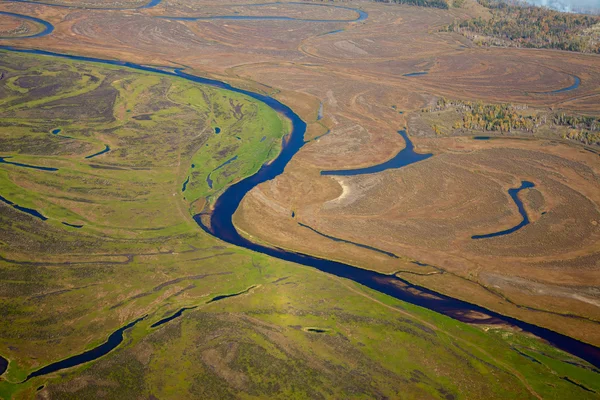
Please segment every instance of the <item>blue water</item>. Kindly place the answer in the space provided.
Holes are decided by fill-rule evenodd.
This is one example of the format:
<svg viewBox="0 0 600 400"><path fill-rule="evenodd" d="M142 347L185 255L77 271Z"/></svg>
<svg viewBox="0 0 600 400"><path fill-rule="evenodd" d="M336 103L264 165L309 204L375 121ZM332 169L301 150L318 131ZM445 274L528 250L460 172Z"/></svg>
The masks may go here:
<svg viewBox="0 0 600 400"><path fill-rule="evenodd" d="M346 240L338 238L322 233L307 225L298 222L299 225L312 231L319 235L327 238L334 241L344 243L350 244L355 246L367 249L384 254L389 257L394 258L399 258L396 254L389 252L370 246L359 243ZM294 217L294 215L291 216Z"/></svg>
<svg viewBox="0 0 600 400"><path fill-rule="evenodd" d="M328 130L323 134L318 136L312 139L312 141L315 141L331 133L331 132L332 131Z"/></svg>
<svg viewBox="0 0 600 400"><path fill-rule="evenodd" d="M168 317L162 319L155 323L151 325L151 328L154 328L164 324L176 318L180 317L183 313L183 312L187 310L191 310L197 308L197 306L192 306L194 307L186 307L182 308L172 315Z"/></svg>
<svg viewBox="0 0 600 400"><path fill-rule="evenodd" d="M318 112L317 121L321 120L323 118L324 114L323 115L324 109L324 107L323 103L320 103L319 109Z"/></svg>
<svg viewBox="0 0 600 400"><path fill-rule="evenodd" d="M74 5L66 5L49 3L41 1L31 0L4 0L7 2L15 2L24 3L37 4L62 8L80 9L101 10L123 10L144 9L153 7L159 4L163 0L152 0L145 5L137 7L131 8L119 8L105 7L99 8L89 7Z"/></svg>
<svg viewBox="0 0 600 400"><path fill-rule="evenodd" d="M46 221L48 218L43 215L36 210L20 206L15 204L13 207L18 210L26 213L37 218L41 219L42 221Z"/></svg>
<svg viewBox="0 0 600 400"><path fill-rule="evenodd" d="M52 134L54 135L58 135L61 131L61 129L54 129L53 131L52 129Z"/></svg>
<svg viewBox="0 0 600 400"><path fill-rule="evenodd" d="M266 136L263 136L260 140L260 142L264 142L264 141L266 138Z"/></svg>
<svg viewBox="0 0 600 400"><path fill-rule="evenodd" d="M187 188L187 186L190 180L190 179L189 175L186 180L183 183L182 188L182 192L185 192Z"/></svg>
<svg viewBox="0 0 600 400"><path fill-rule="evenodd" d="M509 229L493 233L481 235L476 235L472 236L472 239L483 239L501 236L510 234L522 228L530 223L527 213L522 202L518 196L519 192L525 189L536 187L534 183L527 181L522 181L520 188L514 188L507 190L512 199L518 207L518 210L522 217L522 221L517 225Z"/></svg>
<svg viewBox="0 0 600 400"><path fill-rule="evenodd" d="M62 222L63 225L64 223L64 225L78 229L84 228L83 227L83 225L81 225L71 224L66 222Z"/></svg>
<svg viewBox="0 0 600 400"><path fill-rule="evenodd" d="M7 359L6 359L1 356L0 357L0 375L1 375L5 372L8 367L9 363Z"/></svg>
<svg viewBox="0 0 600 400"><path fill-rule="evenodd" d="M409 73L402 75L405 77L412 77L426 75L429 73L424 71L423 72L419 72Z"/></svg>
<svg viewBox="0 0 600 400"><path fill-rule="evenodd" d="M416 265L425 267L430 266L429 264L420 262L418 261L412 261L412 263Z"/></svg>
<svg viewBox="0 0 600 400"><path fill-rule="evenodd" d="M39 24L43 25L44 29L40 32L36 34L33 34L29 36L13 37L0 37L0 39L17 39L36 38L45 36L50 34L54 31L54 26L50 23L46 21L33 17L25 15L7 12L0 11L0 15L5 15L23 19L35 22Z"/></svg>
<svg viewBox="0 0 600 400"><path fill-rule="evenodd" d="M339 33L344 31L344 29L337 29L339 30L335 30L328 32L324 33L320 36L332 35L333 34Z"/></svg>
<svg viewBox="0 0 600 400"><path fill-rule="evenodd" d="M491 137L489 136L474 136L473 139L476 140L486 141L491 139Z"/></svg>
<svg viewBox="0 0 600 400"><path fill-rule="evenodd" d="M108 338L106 342L92 349L58 362L51 364L29 374L24 382L32 378L48 374L64 369L73 367L99 358L107 354L118 346L123 340L123 335L124 331L131 328L147 317L143 316L112 333Z"/></svg>
<svg viewBox="0 0 600 400"><path fill-rule="evenodd" d="M195 164L191 164L191 167L192 169L195 168Z"/></svg>
<svg viewBox="0 0 600 400"><path fill-rule="evenodd" d="M85 159L90 159L99 156L108 152L111 150L109 146L107 145L105 145L105 149L104 149L101 151L85 157Z"/></svg>
<svg viewBox="0 0 600 400"><path fill-rule="evenodd" d="M573 75L572 77L574 78L574 82L571 86L556 90L548 92L543 92L546 94L556 94L565 92L577 89L580 86L581 80L578 76Z"/></svg>
<svg viewBox="0 0 600 400"><path fill-rule="evenodd" d="M26 213L37 218L41 219L43 221L47 221L45 220L49 219L36 210L20 206L10 201L2 196L0 196L0 201L4 202L5 204L9 205L18 210Z"/></svg>
<svg viewBox="0 0 600 400"><path fill-rule="evenodd" d="M251 286L251 287L243 291L237 293L225 295L221 295L214 297L209 301L208 300L207 304L218 301L224 299L237 296L244 294L248 292L256 286Z"/></svg>
<svg viewBox="0 0 600 400"><path fill-rule="evenodd" d="M13 157L0 157L0 163L16 166L26 168L33 169L50 172L58 171L58 169L56 168L37 166L15 162L7 161L5 160Z"/></svg>
<svg viewBox="0 0 600 400"><path fill-rule="evenodd" d="M236 160L237 160L238 156L236 155L223 163L214 169L207 177L206 181L210 189L211 188L212 190L213 186L213 181L211 178L212 173L231 163Z"/></svg>
<svg viewBox="0 0 600 400"><path fill-rule="evenodd" d="M150 2L143 6L139 7L139 9L146 9L154 7L161 3L162 0L151 0Z"/></svg>
<svg viewBox="0 0 600 400"><path fill-rule="evenodd" d="M333 275L351 280L372 289L400 300L423 307L464 322L483 324L506 324L517 327L541 338L559 348L587 361L596 367L600 367L600 348L594 346L544 328L493 312L482 307L462 301L410 283L396 276L391 276L337 262L277 248L272 248L251 242L239 235L232 222L232 217L245 195L252 189L259 184L275 178L282 173L289 162L305 143L304 138L306 123L287 106L268 96L233 87L226 83L195 76L179 70L172 71L140 65L128 62L70 55L40 50L19 49L8 46L0 46L1 49L17 52L57 57L67 59L115 65L172 76L179 76L190 81L215 87L246 95L266 104L289 119L292 124L292 132L283 139L281 152L275 159L261 167L258 172L228 187L216 201L212 213L195 214L194 219L204 231L228 243L284 260L311 267ZM469 318L472 312L486 315L488 318ZM84 357L80 363L92 360Z"/></svg>
<svg viewBox="0 0 600 400"><path fill-rule="evenodd" d="M215 134L219 134L221 131L222 130L218 127L215 127Z"/></svg>
<svg viewBox="0 0 600 400"><path fill-rule="evenodd" d="M210 20L226 20L269 21L290 21L307 22L330 23L337 23L360 22L366 20L368 17L368 13L359 9L355 8L325 4L304 3L298 2L275 2L271 3L251 4L239 4L235 6L254 6L252 7L268 6L276 4L283 4L304 5L329 7L354 11L358 14L357 18L346 20L305 19L281 16L252 16L226 15L202 17L179 17L161 16L158 18L187 21Z"/></svg>
<svg viewBox="0 0 600 400"><path fill-rule="evenodd" d="M405 142L405 148L398 153L395 157L381 164L375 165L370 167L346 170L335 170L321 171L321 175L351 176L358 175L378 173L390 169L395 169L404 167L411 164L425 160L431 157L433 154L423 154L415 153L413 144L404 130L398 131L398 132L403 138Z"/></svg>
<svg viewBox="0 0 600 400"><path fill-rule="evenodd" d="M165 16L160 18L183 21L215 20L235 20L258 21L287 21L310 22L351 22L359 20L329 20L307 19L302 19L290 17L278 16L242 16L236 15L234 16L228 15L224 16L196 17L169 17Z"/></svg>

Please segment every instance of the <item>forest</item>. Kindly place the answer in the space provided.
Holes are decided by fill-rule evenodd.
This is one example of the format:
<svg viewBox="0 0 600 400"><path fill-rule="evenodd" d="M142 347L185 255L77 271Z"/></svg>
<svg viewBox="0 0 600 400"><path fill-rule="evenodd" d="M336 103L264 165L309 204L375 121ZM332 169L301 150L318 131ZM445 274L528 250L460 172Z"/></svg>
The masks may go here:
<svg viewBox="0 0 600 400"><path fill-rule="evenodd" d="M533 133L537 129L543 126L558 127L568 128L562 137L590 145L600 145L600 118L585 116L570 115L563 113L547 113L528 112L527 106L518 106L510 104L485 104L479 101L475 102L458 100L451 100L441 97L433 107L421 110L425 112L436 112L454 109L463 119L454 122L453 129L477 130L506 133L505 132L521 131ZM441 134L439 127L434 124L433 129L437 134Z"/></svg>
<svg viewBox="0 0 600 400"><path fill-rule="evenodd" d="M426 7L432 7L444 9L449 9L449 2L445 0L375 0L375 2L390 3L404 4L411 5Z"/></svg>
<svg viewBox="0 0 600 400"><path fill-rule="evenodd" d="M600 17L588 15L565 13L551 10L547 8L506 3L498 0L478 0L479 3L490 10L492 18L486 19L479 17L463 21L456 21L442 30L459 33L473 40L476 44L492 46L503 46L537 48L546 48L588 53L600 53Z"/></svg>

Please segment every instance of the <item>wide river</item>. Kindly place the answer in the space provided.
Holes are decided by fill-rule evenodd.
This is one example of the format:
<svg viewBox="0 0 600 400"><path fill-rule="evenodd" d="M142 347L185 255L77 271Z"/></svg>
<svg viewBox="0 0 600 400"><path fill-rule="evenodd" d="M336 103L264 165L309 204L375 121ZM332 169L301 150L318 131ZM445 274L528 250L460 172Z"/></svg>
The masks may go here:
<svg viewBox="0 0 600 400"><path fill-rule="evenodd" d="M280 175L292 158L305 144L304 136L307 124L287 106L272 97L233 87L226 83L191 75L180 69L150 67L129 62L63 54L40 50L22 49L0 45L0 49L13 52L34 54L86 62L93 62L118 66L170 76L178 77L191 81L243 94L266 104L290 120L292 124L292 132L284 138L280 154L273 160L265 164L254 174L241 180L227 188L217 200L211 213L193 216L195 220L204 231L228 243L284 260L311 267L336 276L348 279L400 300L432 310L458 320L475 324L493 324L513 326L540 337L555 346L600 367L600 348L577 340L550 330L497 313L474 304L453 298L410 283L400 278L301 253L268 247L252 242L239 234L232 222L232 217L246 194L258 185Z"/></svg>

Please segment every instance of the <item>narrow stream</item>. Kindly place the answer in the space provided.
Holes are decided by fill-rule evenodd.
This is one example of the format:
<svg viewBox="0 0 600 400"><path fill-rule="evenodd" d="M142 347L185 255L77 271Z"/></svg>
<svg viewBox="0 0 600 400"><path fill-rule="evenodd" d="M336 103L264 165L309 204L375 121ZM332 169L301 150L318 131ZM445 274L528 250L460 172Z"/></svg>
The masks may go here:
<svg viewBox="0 0 600 400"><path fill-rule="evenodd" d="M510 196L517 206L519 212L522 217L522 221L517 225L511 228L501 231L488 234L478 235L472 236L472 239L483 239L496 237L510 234L522 228L530 223L528 215L524 207L523 202L519 199L518 195L522 190L535 187L534 183L527 181L522 181L520 188L512 188L508 190Z"/></svg>
<svg viewBox="0 0 600 400"><path fill-rule="evenodd" d="M41 19L25 15L15 13L7 12L0 11L0 16L4 15L13 17L28 20L37 23L43 26L43 30L37 33L26 36L14 37L4 37L0 36L0 39L22 39L37 38L42 37L48 35L53 32L54 26L50 23Z"/></svg>

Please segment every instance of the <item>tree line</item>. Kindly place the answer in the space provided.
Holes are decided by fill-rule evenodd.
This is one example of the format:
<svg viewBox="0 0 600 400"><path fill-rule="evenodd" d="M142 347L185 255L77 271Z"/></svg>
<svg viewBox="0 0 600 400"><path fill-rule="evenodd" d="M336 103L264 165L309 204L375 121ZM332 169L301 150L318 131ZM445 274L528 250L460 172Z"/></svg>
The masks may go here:
<svg viewBox="0 0 600 400"><path fill-rule="evenodd" d="M490 9L491 17L487 20L480 17L458 22L457 20L442 30L460 33L483 45L492 45L555 49L591 53L600 53L600 24L600 17L559 12L547 8L514 4L508 4L501 0L477 0L480 4Z"/></svg>
<svg viewBox="0 0 600 400"><path fill-rule="evenodd" d="M433 112L453 109L458 112L462 119L455 122L452 128L457 129L504 132L523 131L533 133L537 129L548 124L552 127L566 127L567 131L562 137L588 144L600 145L600 118L588 116L569 115L564 113L553 113L549 115L542 113L536 113L522 112L527 110L527 106L517 106L510 104L486 104L480 101L475 102L458 100L451 100L441 97L432 108L423 109L422 112ZM440 135L441 132L438 126L434 124L434 131Z"/></svg>
<svg viewBox="0 0 600 400"><path fill-rule="evenodd" d="M450 6L449 0L375 0L375 2L390 3L404 4L411 5L426 7L431 7L444 9L448 9Z"/></svg>

